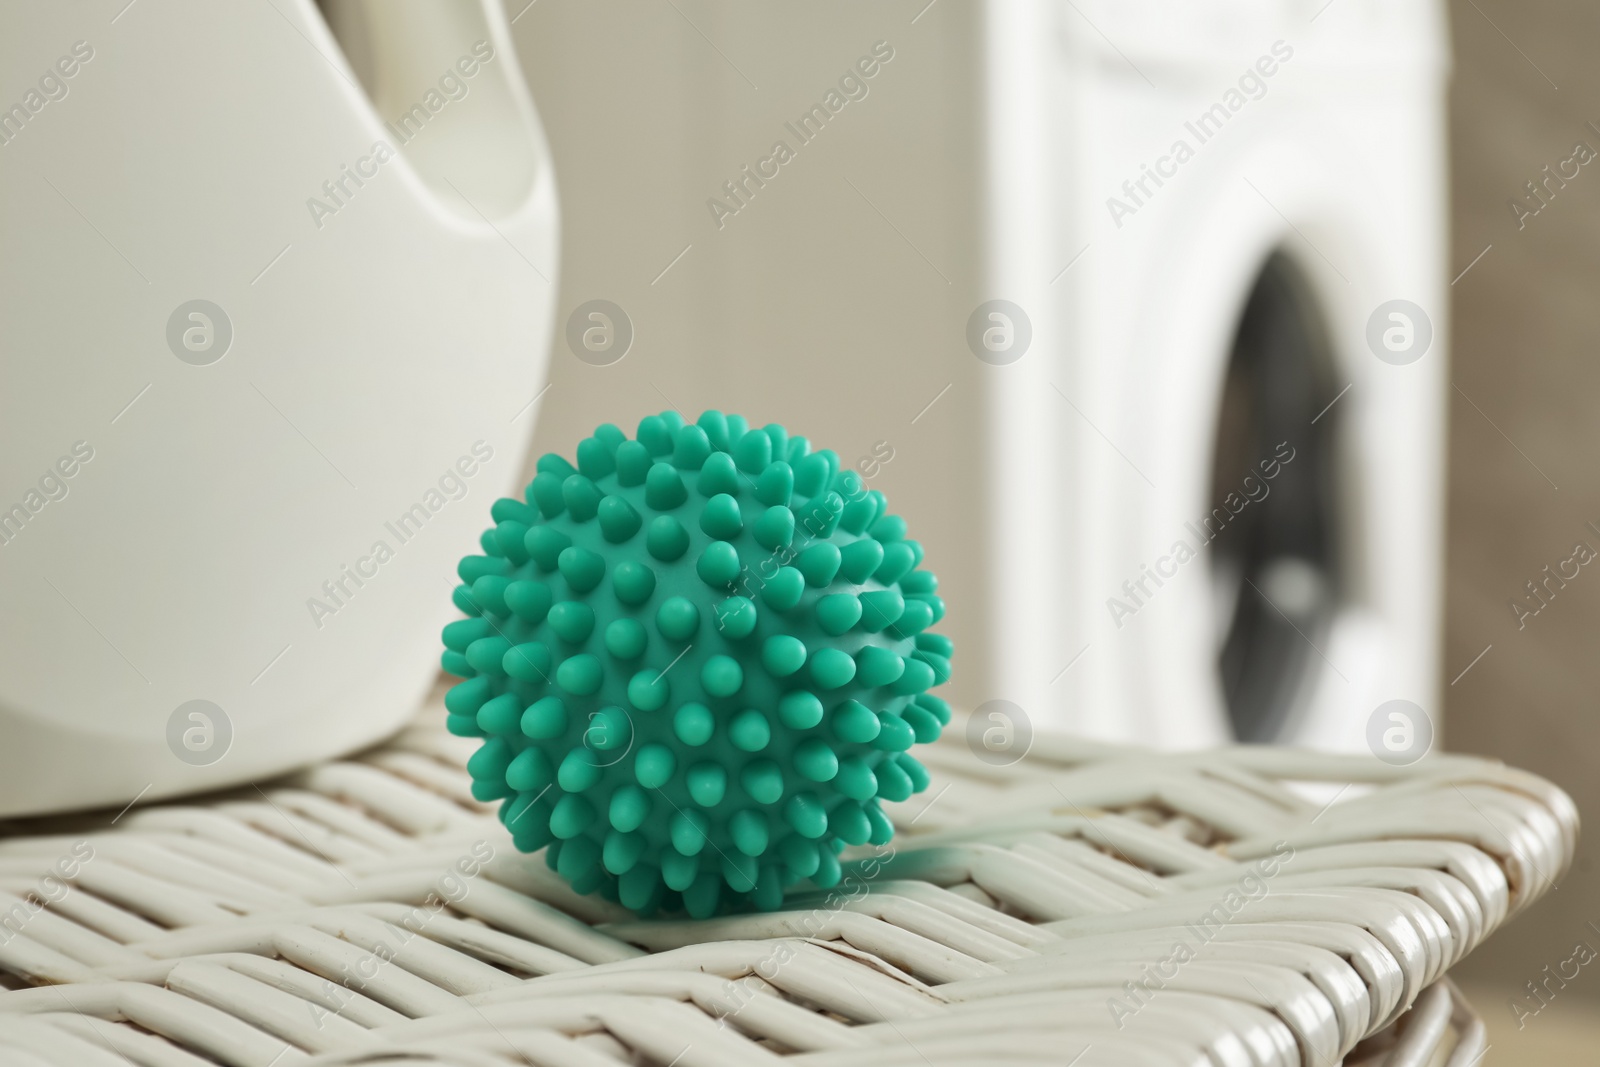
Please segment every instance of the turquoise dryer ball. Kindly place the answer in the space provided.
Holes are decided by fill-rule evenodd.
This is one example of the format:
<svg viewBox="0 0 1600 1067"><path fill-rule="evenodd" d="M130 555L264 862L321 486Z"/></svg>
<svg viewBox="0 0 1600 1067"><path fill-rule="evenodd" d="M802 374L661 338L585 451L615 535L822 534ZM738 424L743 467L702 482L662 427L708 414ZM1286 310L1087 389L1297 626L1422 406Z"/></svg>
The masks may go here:
<svg viewBox="0 0 1600 1067"><path fill-rule="evenodd" d="M608 423L577 446L576 465L553 453L542 457L524 499L497 499L480 554L461 559L454 602L468 616L445 627L443 667L463 679L445 697L452 733L486 739L467 765L479 800L503 799L500 817L523 852L545 848L547 862L580 893L600 893L641 914L684 911L695 917L780 906L785 887L806 880L825 889L841 878L837 854L847 845L885 844L894 832L879 800L901 801L928 787L928 774L908 750L937 738L950 713L945 702L927 692L950 676L951 642L928 630L945 612L933 573L919 569L924 551L854 469L775 424L752 429L743 418L709 410L692 426L670 411L641 420L635 441Z"/></svg>

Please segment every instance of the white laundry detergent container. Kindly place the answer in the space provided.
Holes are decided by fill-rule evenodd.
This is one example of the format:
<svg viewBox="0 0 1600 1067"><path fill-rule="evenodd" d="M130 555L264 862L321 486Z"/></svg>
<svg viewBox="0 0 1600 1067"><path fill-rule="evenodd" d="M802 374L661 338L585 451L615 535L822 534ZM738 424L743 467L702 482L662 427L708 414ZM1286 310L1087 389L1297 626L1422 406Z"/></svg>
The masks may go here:
<svg viewBox="0 0 1600 1067"><path fill-rule="evenodd" d="M438 670L438 628L452 615L453 564L486 525L490 501L513 488L530 436L547 354L558 249L554 173L497 2L149 3L108 3L0 7L0 682L0 816L112 805L258 780L371 743L405 723Z"/></svg>

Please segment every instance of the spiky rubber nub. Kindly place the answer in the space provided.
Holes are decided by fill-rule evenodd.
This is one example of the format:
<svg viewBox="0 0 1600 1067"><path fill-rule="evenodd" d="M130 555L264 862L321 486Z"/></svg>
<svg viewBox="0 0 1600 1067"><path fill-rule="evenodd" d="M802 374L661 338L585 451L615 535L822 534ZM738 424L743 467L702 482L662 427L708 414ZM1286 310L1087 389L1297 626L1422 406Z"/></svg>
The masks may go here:
<svg viewBox="0 0 1600 1067"><path fill-rule="evenodd" d="M454 601L468 617L445 627L443 667L464 679L446 697L451 732L487 739L468 764L478 799L504 799L499 814L520 850L546 849L547 863L581 893L598 892L641 914L684 910L698 918L729 910L777 908L787 886L805 880L825 889L840 879L839 852L847 845L887 843L894 831L878 800L902 801L927 787L928 774L907 750L935 739L951 715L945 702L926 692L949 678L951 642L926 630L944 615L933 574L918 569L924 551L859 474L776 424L752 430L743 418L709 410L692 426L670 411L641 420L635 441L608 423L578 445L575 466L556 454L543 455L523 500L498 499L479 554L462 558Z"/></svg>

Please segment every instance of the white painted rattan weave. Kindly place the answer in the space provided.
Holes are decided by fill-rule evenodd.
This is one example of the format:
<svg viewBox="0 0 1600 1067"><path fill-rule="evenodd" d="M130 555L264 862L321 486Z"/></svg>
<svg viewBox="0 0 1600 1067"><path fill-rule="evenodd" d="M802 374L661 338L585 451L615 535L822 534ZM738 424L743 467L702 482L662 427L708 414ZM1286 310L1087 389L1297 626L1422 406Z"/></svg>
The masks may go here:
<svg viewBox="0 0 1600 1067"><path fill-rule="evenodd" d="M1002 770L977 761L960 742L959 722L925 757L935 785L896 812L895 851L866 849L842 888L789 898L786 912L702 921L640 921L602 901L574 896L539 859L516 855L490 807L471 801L463 765L473 743L446 735L434 705L405 734L373 752L234 793L101 815L9 824L0 843L0 982L0 1065L23 1067L420 1064L604 1067L620 1064L839 1067L974 1063L1383 1065L1472 1064L1483 1050L1483 1027L1443 975L1457 960L1550 885L1573 856L1578 820L1569 798L1541 779L1483 760L1443 756L1402 771L1371 760L1245 748L1175 756L1041 738L1023 763ZM1247 875L1281 841L1294 851L1269 877ZM1196 919L1221 903L1225 911L1207 940L1196 937ZM1195 945L1193 960L1173 957L1178 941Z"/></svg>

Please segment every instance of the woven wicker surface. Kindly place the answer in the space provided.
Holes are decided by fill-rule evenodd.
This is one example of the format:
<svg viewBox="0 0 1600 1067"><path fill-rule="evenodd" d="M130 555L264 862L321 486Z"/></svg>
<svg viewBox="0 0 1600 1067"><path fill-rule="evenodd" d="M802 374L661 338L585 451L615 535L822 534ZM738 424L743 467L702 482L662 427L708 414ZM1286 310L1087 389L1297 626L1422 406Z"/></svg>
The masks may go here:
<svg viewBox="0 0 1600 1067"><path fill-rule="evenodd" d="M1370 759L1244 748L1173 756L1042 737L1019 765L991 768L962 745L959 721L924 758L935 785L892 814L900 830L891 846L860 849L833 891L791 894L784 912L707 921L642 921L600 900L574 896L539 858L517 855L490 807L470 800L464 762L474 743L446 735L434 705L402 736L367 754L231 793L98 815L6 824L0 846L0 992L0 1064L56 1067L345 1064L742 1065L768 1062L813 1067L1014 1062L1097 1064L1473 1064L1483 1053L1482 1027L1443 975L1476 944L1547 889L1573 856L1578 820L1568 797L1541 779L1484 760L1442 756L1399 770Z"/></svg>

